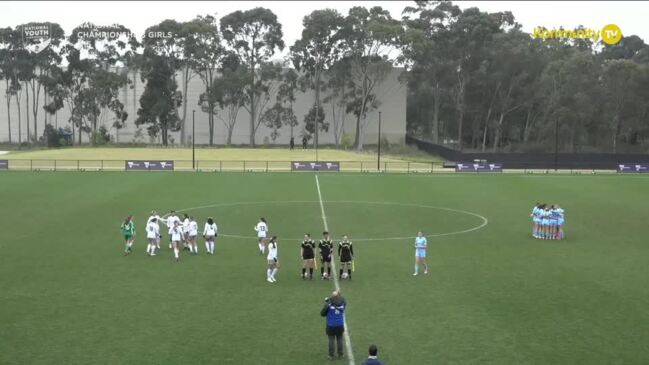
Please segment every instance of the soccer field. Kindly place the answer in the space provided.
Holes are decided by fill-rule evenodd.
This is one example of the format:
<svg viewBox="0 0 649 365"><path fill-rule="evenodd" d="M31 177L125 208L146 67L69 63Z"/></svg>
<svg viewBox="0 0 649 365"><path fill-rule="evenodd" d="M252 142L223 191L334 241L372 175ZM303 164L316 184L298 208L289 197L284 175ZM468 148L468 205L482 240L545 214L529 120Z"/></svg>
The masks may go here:
<svg viewBox="0 0 649 365"><path fill-rule="evenodd" d="M319 240L324 224L315 174L247 173L0 172L3 235L0 246L0 364L327 364L324 319L318 315L324 298L334 289L334 281L302 280L299 242L306 231ZM346 233L354 243L356 264L353 280L339 282L348 304L347 321L356 365L363 361L369 343L376 343L386 364L642 364L649 360L649 288L649 247L645 236L649 181L645 176L594 175L385 174L381 175L321 173L318 178L325 219L336 242ZM207 255L201 238L198 257L183 252L179 263L173 262L165 234L161 251L154 257L146 257L144 227L150 210L166 213L172 208L196 216L201 230L207 216L214 216L220 232L214 257ZM566 211L566 241L542 241L531 238L530 210L535 202L560 203ZM271 233L278 236L280 268L277 284L265 282L266 258L259 255L253 227L260 216L266 217ZM428 236L430 274L413 277L413 238L419 229ZM133 213L138 233L133 254L124 258L119 227L125 216ZM334 362L349 365L349 357Z"/></svg>

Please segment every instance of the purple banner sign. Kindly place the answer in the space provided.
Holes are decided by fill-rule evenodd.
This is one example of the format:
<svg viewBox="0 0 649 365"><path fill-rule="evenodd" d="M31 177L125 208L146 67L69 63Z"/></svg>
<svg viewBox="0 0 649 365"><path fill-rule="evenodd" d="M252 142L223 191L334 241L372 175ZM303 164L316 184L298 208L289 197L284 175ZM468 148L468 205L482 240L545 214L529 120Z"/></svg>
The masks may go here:
<svg viewBox="0 0 649 365"><path fill-rule="evenodd" d="M8 170L8 166L9 164L8 160L0 160L0 170Z"/></svg>
<svg viewBox="0 0 649 365"><path fill-rule="evenodd" d="M321 161L317 162L313 161L292 161L291 164L291 170L294 171L340 171L340 163L337 161Z"/></svg>
<svg viewBox="0 0 649 365"><path fill-rule="evenodd" d="M503 163L457 163L455 171L458 172L503 172Z"/></svg>
<svg viewBox="0 0 649 365"><path fill-rule="evenodd" d="M150 161L140 160L126 160L125 163L125 170L127 171L131 170L150 171L174 171L174 161L164 161L154 160Z"/></svg>
<svg viewBox="0 0 649 365"><path fill-rule="evenodd" d="M626 163L624 164L618 164L618 167L617 172L620 173L649 173L649 163Z"/></svg>

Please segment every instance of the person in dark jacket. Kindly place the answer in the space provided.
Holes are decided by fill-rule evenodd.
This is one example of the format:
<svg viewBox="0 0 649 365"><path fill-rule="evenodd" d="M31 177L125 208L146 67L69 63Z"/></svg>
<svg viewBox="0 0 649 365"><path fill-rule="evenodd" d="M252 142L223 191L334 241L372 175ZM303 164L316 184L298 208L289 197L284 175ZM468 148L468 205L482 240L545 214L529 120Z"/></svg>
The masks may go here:
<svg viewBox="0 0 649 365"><path fill-rule="evenodd" d="M364 365L384 365L383 362L379 361L377 356L378 352L378 348L374 345L372 343L369 348L369 355L367 359L361 364Z"/></svg>
<svg viewBox="0 0 649 365"><path fill-rule="evenodd" d="M303 149L307 149L307 144L308 140L306 136L304 136L302 140L302 143Z"/></svg>
<svg viewBox="0 0 649 365"><path fill-rule="evenodd" d="M294 138L295 137L291 137L290 140L290 150L293 150L294 148L295 143Z"/></svg>
<svg viewBox="0 0 649 365"><path fill-rule="evenodd" d="M321 316L326 317L326 333L328 337L328 356L329 360L333 360L334 354L334 339L339 359L343 357L343 344L344 322L345 324L344 314L346 307L346 301L338 291L333 291L331 298L325 298L325 304L321 311Z"/></svg>

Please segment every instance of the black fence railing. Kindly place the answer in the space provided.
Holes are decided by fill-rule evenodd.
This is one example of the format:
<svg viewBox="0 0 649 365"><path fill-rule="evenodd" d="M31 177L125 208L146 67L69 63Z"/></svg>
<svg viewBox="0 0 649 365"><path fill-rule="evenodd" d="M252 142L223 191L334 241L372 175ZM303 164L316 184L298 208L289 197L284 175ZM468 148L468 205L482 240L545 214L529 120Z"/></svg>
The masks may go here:
<svg viewBox="0 0 649 365"><path fill-rule="evenodd" d="M406 140L407 144L416 146L421 150L440 156L447 160L457 162L468 162L477 160L502 163L506 169L550 169L573 170L577 169L588 170L616 170L618 164L629 163L649 163L649 154L626 154L604 153L484 153L465 153L442 146L407 135Z"/></svg>
<svg viewBox="0 0 649 365"><path fill-rule="evenodd" d="M21 171L127 171L125 160L75 160L65 159L61 160L45 159L14 159L10 160L2 160L8 162L0 170ZM196 160L192 168L192 160L173 160L173 171L222 172L293 172L291 165L292 161L226 160ZM370 173L376 172L387 173L456 173L456 164L452 162L381 161L378 167L376 161L339 161L341 172ZM518 162L514 168L506 163L502 163L502 172L531 173L554 173L554 169L538 168L537 162ZM556 172L565 173L616 172L617 165L607 165L602 168L585 168L579 163L564 163ZM486 163L486 168L476 172L480 174L501 171L489 171L489 163ZM474 161L461 161L472 165ZM638 161L625 161L625 163L635 163ZM474 171L464 171L461 173L470 173Z"/></svg>

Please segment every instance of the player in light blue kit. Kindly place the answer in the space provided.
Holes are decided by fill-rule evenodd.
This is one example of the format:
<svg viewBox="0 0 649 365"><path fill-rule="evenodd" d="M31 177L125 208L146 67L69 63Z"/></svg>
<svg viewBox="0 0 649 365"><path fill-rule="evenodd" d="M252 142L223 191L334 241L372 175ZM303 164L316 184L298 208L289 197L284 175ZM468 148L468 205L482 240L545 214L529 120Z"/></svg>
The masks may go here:
<svg viewBox="0 0 649 365"><path fill-rule="evenodd" d="M533 237L535 238L539 238L540 236L540 225L541 221L540 216L541 205L540 203L536 203L533 208L531 215L533 224Z"/></svg>
<svg viewBox="0 0 649 365"><path fill-rule="evenodd" d="M428 274L428 267L426 261L427 238L423 236L423 234L420 230L415 240L415 250L416 248L415 257L415 271L413 276L418 276L419 266L422 265L424 266L424 274Z"/></svg>
<svg viewBox="0 0 649 365"><path fill-rule="evenodd" d="M558 239L560 240L564 239L563 223L564 224L565 223L564 214L564 210L557 204L555 207L558 214Z"/></svg>
<svg viewBox="0 0 649 365"><path fill-rule="evenodd" d="M560 215L558 209L558 205L551 205L550 214L549 224L550 228L550 239L555 240L560 239L559 236L559 221Z"/></svg>

